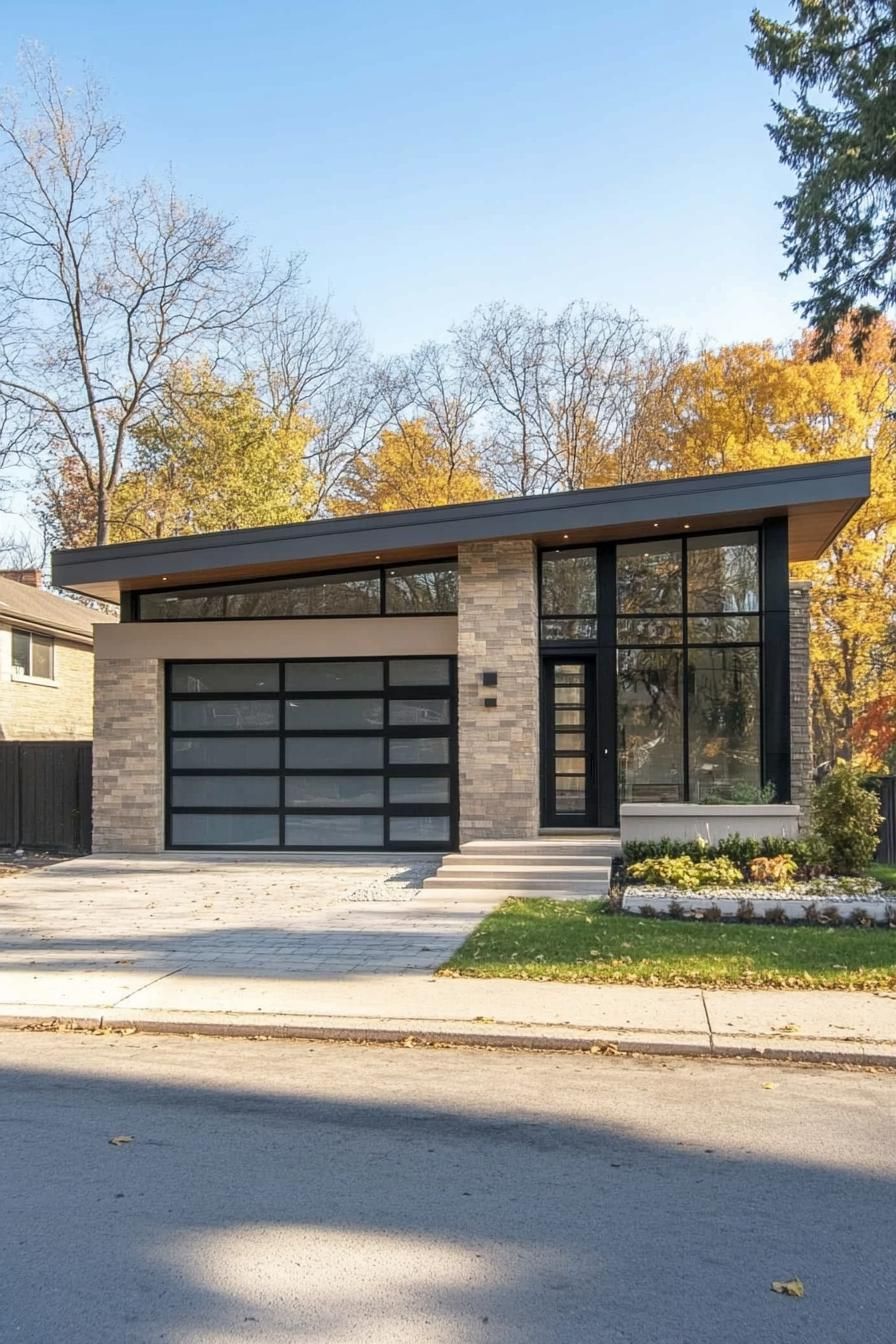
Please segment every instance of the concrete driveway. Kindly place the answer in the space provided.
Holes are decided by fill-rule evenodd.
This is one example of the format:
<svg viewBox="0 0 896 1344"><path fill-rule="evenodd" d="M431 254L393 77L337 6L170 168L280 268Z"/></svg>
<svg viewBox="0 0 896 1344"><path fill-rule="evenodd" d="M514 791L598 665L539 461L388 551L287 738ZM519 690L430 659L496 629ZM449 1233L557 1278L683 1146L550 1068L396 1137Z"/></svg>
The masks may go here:
<svg viewBox="0 0 896 1344"><path fill-rule="evenodd" d="M463 893L422 891L423 879L435 871L441 857L424 854L361 855L341 853L265 856L179 853L175 855L85 857L0 880L0 1004L47 1002L47 984L52 983L54 1003L89 1002L105 1007L142 1002L134 996L170 976L242 976L251 980L339 977L425 973L441 964L496 902L464 899ZM84 999L84 983L92 985L90 998Z"/></svg>

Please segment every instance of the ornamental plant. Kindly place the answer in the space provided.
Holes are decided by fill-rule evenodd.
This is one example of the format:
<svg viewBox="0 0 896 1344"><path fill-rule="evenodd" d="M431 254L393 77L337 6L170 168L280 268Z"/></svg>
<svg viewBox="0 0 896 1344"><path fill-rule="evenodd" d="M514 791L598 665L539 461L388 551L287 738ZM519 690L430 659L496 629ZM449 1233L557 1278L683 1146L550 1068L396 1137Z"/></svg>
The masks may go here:
<svg viewBox="0 0 896 1344"><path fill-rule="evenodd" d="M630 876L649 886L670 886L682 890L696 890L711 886L728 886L743 882L743 874L730 860L723 858L695 860L686 855L649 858L631 865L628 870Z"/></svg>
<svg viewBox="0 0 896 1344"><path fill-rule="evenodd" d="M761 856L754 859L748 865L751 881L780 886L785 885L795 877L799 867L791 854L781 854L776 856Z"/></svg>
<svg viewBox="0 0 896 1344"><path fill-rule="evenodd" d="M876 795L863 784L864 774L846 762L839 760L830 773L815 789L812 801L812 825L814 833L829 852L832 871L847 875L861 875L873 860L879 843L879 833L882 817Z"/></svg>

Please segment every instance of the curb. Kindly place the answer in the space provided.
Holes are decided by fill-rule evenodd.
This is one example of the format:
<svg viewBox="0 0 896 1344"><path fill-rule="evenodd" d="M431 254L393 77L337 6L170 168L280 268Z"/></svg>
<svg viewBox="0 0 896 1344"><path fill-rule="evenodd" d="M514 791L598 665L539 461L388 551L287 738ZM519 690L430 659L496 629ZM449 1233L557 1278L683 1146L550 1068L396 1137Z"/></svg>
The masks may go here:
<svg viewBox="0 0 896 1344"><path fill-rule="evenodd" d="M451 1046L618 1055L640 1055L854 1066L896 1069L896 1046L872 1042L821 1040L787 1044L777 1038L728 1036L722 1037L627 1033L578 1028L536 1030L531 1026L467 1023L439 1026L385 1019L299 1018L169 1014L140 1016L123 1012L29 1013L24 1011L0 1015L0 1030L29 1031L102 1031L219 1038L296 1040L431 1047Z"/></svg>

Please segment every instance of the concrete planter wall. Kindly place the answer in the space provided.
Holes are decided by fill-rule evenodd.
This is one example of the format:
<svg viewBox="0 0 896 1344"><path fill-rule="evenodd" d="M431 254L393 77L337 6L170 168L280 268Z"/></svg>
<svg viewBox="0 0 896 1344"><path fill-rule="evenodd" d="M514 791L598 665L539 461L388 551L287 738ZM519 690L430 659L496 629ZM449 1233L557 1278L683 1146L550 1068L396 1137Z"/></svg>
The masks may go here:
<svg viewBox="0 0 896 1344"><path fill-rule="evenodd" d="M800 807L792 804L722 805L623 803L620 808L621 842L668 839L690 841L701 839L712 845L733 834L749 837L762 838L769 836L797 837L799 830Z"/></svg>

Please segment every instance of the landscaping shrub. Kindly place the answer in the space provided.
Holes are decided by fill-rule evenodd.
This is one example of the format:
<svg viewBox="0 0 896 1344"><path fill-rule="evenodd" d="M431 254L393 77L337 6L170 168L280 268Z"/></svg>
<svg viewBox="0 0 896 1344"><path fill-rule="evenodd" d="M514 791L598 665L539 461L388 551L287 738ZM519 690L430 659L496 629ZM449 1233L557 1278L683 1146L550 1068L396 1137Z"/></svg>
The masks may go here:
<svg viewBox="0 0 896 1344"><path fill-rule="evenodd" d="M782 886L793 880L798 870L798 865L791 854L781 854L772 857L760 856L750 861L748 866L750 879L756 882Z"/></svg>
<svg viewBox="0 0 896 1344"><path fill-rule="evenodd" d="M712 847L701 841L680 841L666 838L654 841L628 841L624 847L624 860L629 871L633 864L649 859L686 857L695 862L723 858L727 859L746 872L752 861L758 858L772 859L784 855L790 856L797 865L797 874L803 877L822 875L829 870L828 854L813 835L799 840L782 836L755 838L733 834Z"/></svg>
<svg viewBox="0 0 896 1344"><path fill-rule="evenodd" d="M787 914L782 906L778 905L767 908L765 914L765 921L767 924L782 925L787 923Z"/></svg>
<svg viewBox="0 0 896 1344"><path fill-rule="evenodd" d="M769 804L775 801L776 792L774 784L770 783L760 786L744 781L730 783L727 788L707 795L699 801L704 805L723 805L727 804L744 805Z"/></svg>
<svg viewBox="0 0 896 1344"><path fill-rule="evenodd" d="M743 882L743 873L731 861L724 857L695 860L685 855L675 857L669 856L645 859L630 865L628 869L629 876L646 885L669 886L684 890L695 890L708 886L726 886Z"/></svg>
<svg viewBox="0 0 896 1344"><path fill-rule="evenodd" d="M736 921L740 923L752 923L755 919L755 910L753 904L750 900L741 899L738 904L735 916Z"/></svg>
<svg viewBox="0 0 896 1344"><path fill-rule="evenodd" d="M812 801L812 826L814 834L827 849L833 872L845 874L861 874L873 860L878 847L878 833L882 819L876 795L864 786L862 773L842 760L815 789Z"/></svg>

